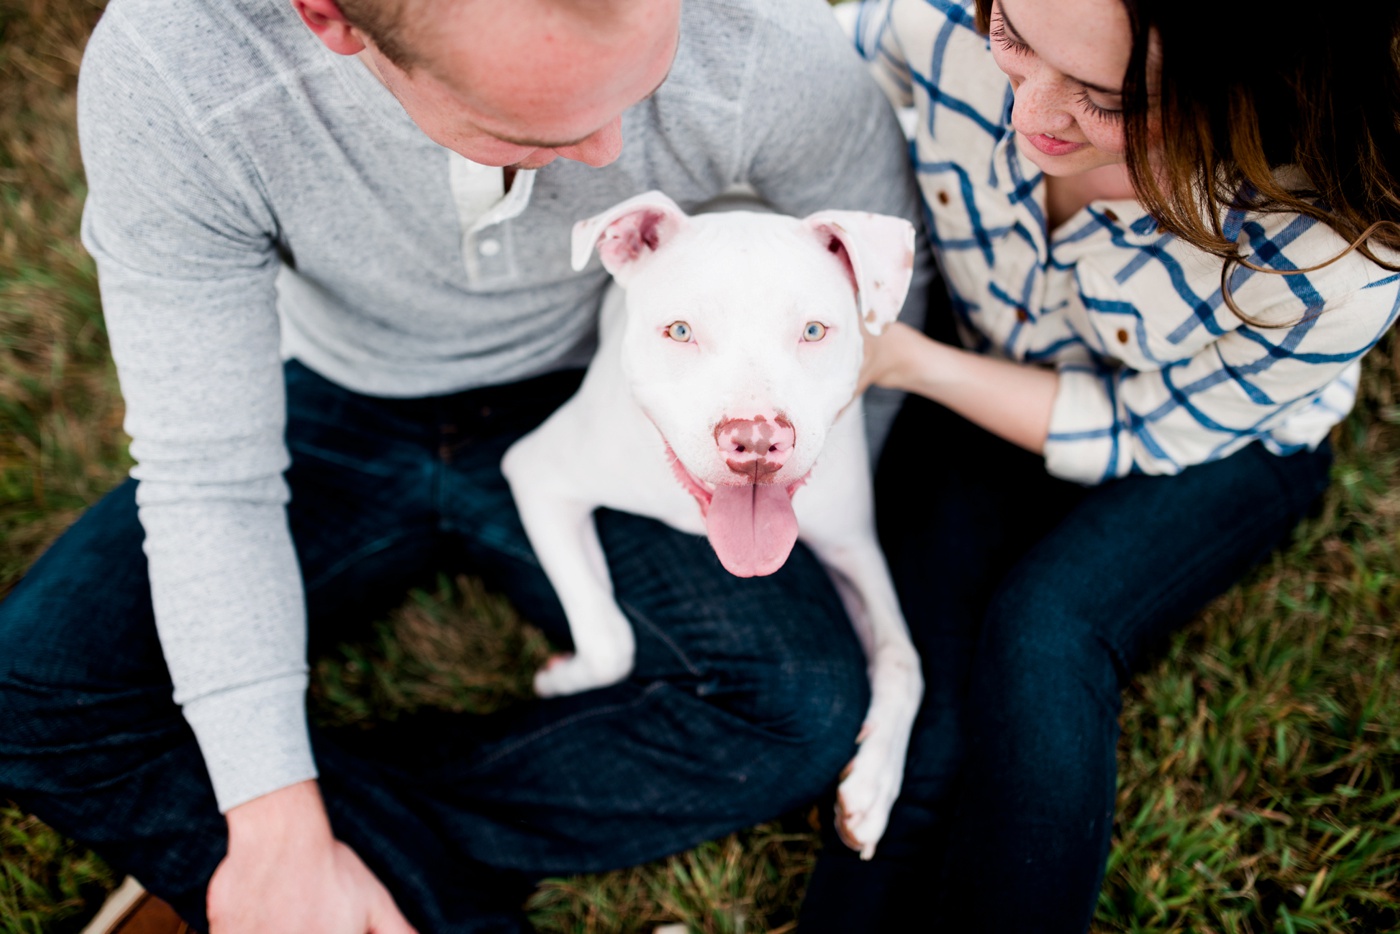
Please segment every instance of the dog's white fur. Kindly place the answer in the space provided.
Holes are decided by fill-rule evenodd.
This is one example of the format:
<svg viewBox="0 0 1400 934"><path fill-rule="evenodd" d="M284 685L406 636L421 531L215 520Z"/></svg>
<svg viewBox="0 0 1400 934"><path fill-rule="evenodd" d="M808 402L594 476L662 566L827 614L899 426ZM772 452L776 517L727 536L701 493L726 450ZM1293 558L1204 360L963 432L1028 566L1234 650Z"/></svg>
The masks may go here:
<svg viewBox="0 0 1400 934"><path fill-rule="evenodd" d="M633 666L634 635L616 602L592 513L601 506L655 518L687 533L706 534L705 506L713 525L721 493L755 498L753 530L758 552L727 556L719 531L708 530L725 565L741 574L772 573L787 555L780 530L770 548L767 515L790 500L800 536L830 571L867 655L872 697L858 750L839 788L837 823L843 839L869 859L883 833L902 780L907 742L923 689L920 670L874 530L871 480L860 404L850 405L863 355L862 324L876 334L896 318L910 282L914 232L904 220L857 212L827 211L800 220L773 214L732 212L688 216L662 194L651 191L574 226L573 266L582 269L595 247L615 280L602 309L599 350L576 396L507 452L503 465L528 536L567 613L575 654L556 658L536 675L535 688L542 697L569 694L621 681ZM721 444L721 427L734 418L790 425L790 450L774 452L763 477L735 473Z"/></svg>

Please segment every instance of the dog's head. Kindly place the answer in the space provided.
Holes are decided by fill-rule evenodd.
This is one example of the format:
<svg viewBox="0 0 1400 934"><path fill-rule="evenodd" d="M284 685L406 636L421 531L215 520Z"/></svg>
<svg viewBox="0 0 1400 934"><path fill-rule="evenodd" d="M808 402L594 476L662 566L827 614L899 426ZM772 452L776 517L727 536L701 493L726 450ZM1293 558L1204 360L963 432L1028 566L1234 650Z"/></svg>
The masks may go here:
<svg viewBox="0 0 1400 934"><path fill-rule="evenodd" d="M734 212L688 216L662 193L651 192L624 202L573 228L573 266L582 270L594 248L626 294L627 316L622 346L625 377L637 401L673 453L676 477L695 497L705 515L709 538L725 567L740 577L771 574L783 564L798 534L789 499L812 470L832 425L853 397L863 356L862 327L877 334L898 317L913 271L914 230L905 220L862 212L824 211L801 220L774 214Z"/></svg>

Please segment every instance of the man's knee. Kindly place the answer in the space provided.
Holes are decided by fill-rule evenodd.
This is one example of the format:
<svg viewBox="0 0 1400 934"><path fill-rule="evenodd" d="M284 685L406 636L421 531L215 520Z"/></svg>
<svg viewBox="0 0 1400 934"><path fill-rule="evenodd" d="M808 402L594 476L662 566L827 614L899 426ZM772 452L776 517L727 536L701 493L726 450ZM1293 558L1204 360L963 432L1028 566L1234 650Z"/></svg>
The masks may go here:
<svg viewBox="0 0 1400 934"><path fill-rule="evenodd" d="M771 776L780 808L791 807L821 795L834 786L840 772L855 754L857 737L868 710L870 694L864 661L858 650L850 656L783 665L741 687L721 686L707 699L735 717L752 736L754 755L764 761L760 774ZM754 793L767 795L771 792L754 788Z"/></svg>
<svg viewBox="0 0 1400 934"><path fill-rule="evenodd" d="M846 755L871 703L867 660L853 628L834 592L825 597L819 584L830 587L825 571L809 553L793 553L799 565L785 589L791 593L784 611L733 620L732 627L763 633L748 650L758 652L756 660L741 649L725 660L717 660L719 675L751 693L743 699L743 715L778 739L803 747L836 746ZM792 583L808 580L808 586Z"/></svg>
<svg viewBox="0 0 1400 934"><path fill-rule="evenodd" d="M858 651L845 656L807 662L799 666L787 666L779 677L775 691L776 703L764 710L754 711L758 721L773 734L807 746L848 745L859 730L871 701L866 663Z"/></svg>

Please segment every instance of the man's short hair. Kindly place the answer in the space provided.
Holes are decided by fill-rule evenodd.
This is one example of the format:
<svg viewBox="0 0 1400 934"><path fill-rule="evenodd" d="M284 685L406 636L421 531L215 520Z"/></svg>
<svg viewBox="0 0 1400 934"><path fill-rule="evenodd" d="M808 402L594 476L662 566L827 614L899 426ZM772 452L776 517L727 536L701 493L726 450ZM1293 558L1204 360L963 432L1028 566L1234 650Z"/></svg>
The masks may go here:
<svg viewBox="0 0 1400 934"><path fill-rule="evenodd" d="M422 57L412 46L419 20L425 19L433 6L451 0L335 0L347 21L366 35L387 59L406 72L422 63ZM642 0L544 0L548 4L568 10L605 28L618 11Z"/></svg>

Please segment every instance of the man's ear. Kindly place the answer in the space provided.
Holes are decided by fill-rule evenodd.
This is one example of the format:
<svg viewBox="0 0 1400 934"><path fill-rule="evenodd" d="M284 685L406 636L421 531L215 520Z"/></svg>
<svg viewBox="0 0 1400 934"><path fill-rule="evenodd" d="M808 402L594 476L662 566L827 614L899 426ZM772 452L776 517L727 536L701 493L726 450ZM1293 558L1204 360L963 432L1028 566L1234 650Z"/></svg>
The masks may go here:
<svg viewBox="0 0 1400 934"><path fill-rule="evenodd" d="M624 285L636 261L653 254L685 227L689 217L670 198L658 191L651 191L624 201L602 213L574 224L572 236L572 267L579 272L585 267L595 246L605 268Z"/></svg>
<svg viewBox="0 0 1400 934"><path fill-rule="evenodd" d="M365 48L366 44L358 30L349 23L335 0L291 0L292 4L308 28L332 51L342 55L356 55Z"/></svg>
<svg viewBox="0 0 1400 934"><path fill-rule="evenodd" d="M866 330L877 336L896 320L903 306L911 280L915 254L915 229L904 219L864 212L829 210L807 216L802 222L819 237L821 243L845 269L855 291L860 316Z"/></svg>

